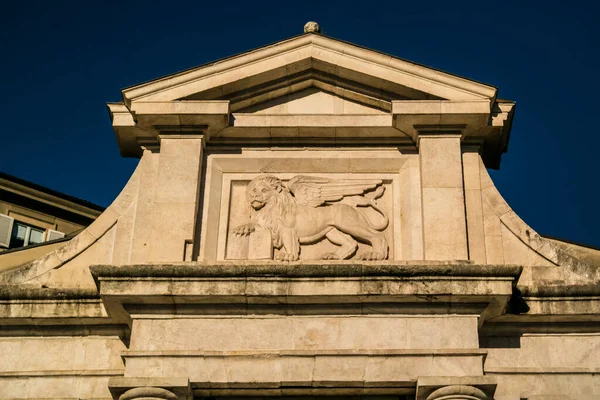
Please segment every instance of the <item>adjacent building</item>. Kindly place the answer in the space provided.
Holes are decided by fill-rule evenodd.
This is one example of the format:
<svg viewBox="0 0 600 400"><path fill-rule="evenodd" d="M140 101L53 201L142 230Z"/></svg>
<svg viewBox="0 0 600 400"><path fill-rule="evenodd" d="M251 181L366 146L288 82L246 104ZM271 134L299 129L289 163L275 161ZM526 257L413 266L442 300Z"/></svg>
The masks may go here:
<svg viewBox="0 0 600 400"><path fill-rule="evenodd" d="M141 158L136 169L117 199L88 227L58 247L19 267L0 269L0 399L190 399L327 398L517 400L600 399L600 251L541 236L516 215L495 187L487 171L499 167L507 147L516 104L500 98L497 88L319 34L318 24L308 23L303 35L123 90L123 102L107 104L122 156Z"/></svg>
<svg viewBox="0 0 600 400"><path fill-rule="evenodd" d="M42 186L8 174L0 172L0 271L17 266L30 261L53 250L59 246L61 242L69 239L88 226L101 214L104 208L92 203Z"/></svg>

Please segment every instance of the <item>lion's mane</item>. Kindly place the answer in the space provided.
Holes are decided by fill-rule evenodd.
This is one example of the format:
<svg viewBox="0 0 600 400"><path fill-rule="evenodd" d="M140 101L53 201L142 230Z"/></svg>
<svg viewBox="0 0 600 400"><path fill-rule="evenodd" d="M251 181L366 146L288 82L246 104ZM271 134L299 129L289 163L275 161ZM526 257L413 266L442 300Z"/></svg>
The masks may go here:
<svg viewBox="0 0 600 400"><path fill-rule="evenodd" d="M247 190L249 193L252 187L262 182L267 183L273 192L273 196L270 197L270 201L265 204L259 211L253 210L253 217L261 227L268 229L271 231L275 247L281 247L281 242L279 233L281 225L287 216L295 213L296 202L288 189L279 178L268 175L255 178L248 186Z"/></svg>

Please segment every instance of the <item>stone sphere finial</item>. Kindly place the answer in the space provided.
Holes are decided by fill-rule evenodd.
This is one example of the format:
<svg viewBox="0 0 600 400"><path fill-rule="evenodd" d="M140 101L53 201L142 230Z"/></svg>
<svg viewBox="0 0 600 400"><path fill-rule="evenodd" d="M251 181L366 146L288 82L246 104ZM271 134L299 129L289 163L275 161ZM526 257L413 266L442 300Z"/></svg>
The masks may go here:
<svg viewBox="0 0 600 400"><path fill-rule="evenodd" d="M318 23L313 21L308 21L304 26L304 33L319 33L321 29Z"/></svg>

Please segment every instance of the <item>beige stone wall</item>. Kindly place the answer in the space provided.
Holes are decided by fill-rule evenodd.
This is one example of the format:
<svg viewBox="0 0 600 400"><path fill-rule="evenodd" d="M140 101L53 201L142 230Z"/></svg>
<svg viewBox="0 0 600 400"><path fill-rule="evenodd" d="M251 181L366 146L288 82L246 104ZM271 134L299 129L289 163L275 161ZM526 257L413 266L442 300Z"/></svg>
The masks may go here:
<svg viewBox="0 0 600 400"><path fill-rule="evenodd" d="M200 260L218 261L225 259L230 226L239 222L245 184L259 173L271 173L287 180L299 173L337 177L377 177L386 181L386 196L381 201L392 219L387 231L391 262L444 262L454 265L460 258L483 264L514 264L525 266L519 285L535 285L545 278L579 283L583 279L581 262L556 243L543 239L515 215L496 190L477 153L461 147L457 137L428 137L421 139L418 155L387 148L333 151L329 149L245 149L235 154L213 150L204 153L202 138L164 138L160 151L146 150L131 180L108 210L78 237L23 268L9 270L0 276L4 283L93 290L97 287L88 266L98 264L127 265L133 264L184 263L192 257L195 239ZM154 318L134 318L129 347L115 337L1 337L0 346L5 357L0 398L60 398L64 397L109 398L109 378L162 378L173 374L199 382L228 382L264 379L265 374L276 381L315 385L330 378L379 386L385 381L399 380L408 386L425 376L488 376L497 380L496 398L510 400L547 395L597 394L598 382L596 372L600 369L594 353L600 341L596 334L574 336L561 334L506 336L506 342L520 345L479 344L482 315L404 314L392 313L385 315L287 315L271 316L231 315ZM206 261L197 268L211 268Z"/></svg>
<svg viewBox="0 0 600 400"><path fill-rule="evenodd" d="M13 327L0 329L0 353L4 358L0 373L0 398L113 398L142 379L145 386L169 387L168 378L192 382L197 397L246 394L265 395L341 394L331 390L344 386L344 395L409 395L422 400L437 387L454 386L495 392L497 400L541 399L547 397L600 396L598 379L600 336L584 323L597 314L597 296L592 287L600 276L593 255L544 238L523 222L503 199L491 181L477 147L465 145L457 133L431 132L418 136L414 146L317 146L253 146L248 148L207 145L205 136L172 134L160 136L160 142L145 148L135 173L112 205L81 234L21 267L0 264L0 282L10 288L0 302L1 315L13 325L45 326L45 333L22 332L16 337ZM336 248L326 240L305 245L298 263L267 260L259 267L277 272L253 280L242 274L234 279L236 269L252 265L246 260L260 239L235 238L231 231L248 217L249 204L244 192L249 182L260 174L272 174L286 182L298 175L327 178L339 182L350 180L380 180L385 192L377 201L391 221L383 231L390 248L387 260L362 264L355 259L320 263L319 256ZM243 110L237 120L257 126L233 128L222 136L227 139L266 134L262 124L294 119L285 112L305 114L330 108L345 118L360 110L366 114L354 120L360 124L383 111L318 91L311 90ZM89 272L92 265L112 265L121 270L137 265L148 273L161 266L174 271L174 280L142 278L134 282L113 276L114 294ZM55 288L54 297L73 292L101 294L102 308L86 315L89 300L64 303L42 293ZM130 343L108 333L70 334L73 325L82 325L83 331L96 324L129 327ZM290 283L296 268L300 276L311 263L313 269L349 268L346 276L324 279L309 274ZM518 265L509 277L485 275L499 266ZM353 131L328 127L326 135L369 133L368 127ZM576 285L575 294L553 293L557 285ZM411 273L390 278L386 270L406 266ZM319 126L285 131L312 135L320 131ZM306 118L316 125L327 120L327 113ZM204 281L188 268L216 274ZM528 306L526 311L507 301L511 295ZM17 286L27 295L13 299L10 291ZM419 268L445 271L419 276ZM378 214L371 208L363 213L374 221ZM43 298L27 299L28 290ZM540 295L538 287L555 285ZM360 242L358 253L370 246Z"/></svg>
<svg viewBox="0 0 600 400"><path fill-rule="evenodd" d="M446 317L405 315L339 316L328 316L321 315L306 317L294 315L288 317L266 316L257 316L245 318L229 317L156 320L136 320L135 333L131 341L130 350L165 351L201 350L208 351L249 351L258 350L271 351L294 350L358 350L395 349L399 350L418 349L471 349L478 348L478 340L476 330L477 321L475 317L465 316ZM445 335L429 335L428 332L445 332Z"/></svg>
<svg viewBox="0 0 600 400"><path fill-rule="evenodd" d="M472 317L390 316L377 315L360 317L319 316L259 317L220 316L216 318L172 319L152 319L136 320L130 350L127 354L126 377L154 376L161 377L168 371L176 371L194 381L243 382L254 379L261 381L284 381L303 383L331 379L369 380L390 379L392 375L415 378L421 375L434 375L481 374L481 354L472 351L477 348L476 319ZM453 332L452 336L446 335L433 338L426 333L432 331Z"/></svg>
<svg viewBox="0 0 600 400"><path fill-rule="evenodd" d="M0 277L7 282L40 282L52 286L78 286L94 287L87 266L95 264L130 264L152 262L178 262L194 258L194 246L200 260L225 260L229 231L236 220L229 219L244 206L243 194L229 190L237 180L246 181L261 173L278 174L287 179L299 173L339 177L379 177L389 182L383 203L388 210L391 222L387 231L391 260L454 260L465 259L488 264L515 264L529 266L556 266L561 250L559 246L542 238L515 216L493 185L477 153L461 150L456 139L427 137L421 140L420 155L404 155L397 150L372 148L361 151L346 150L334 152L325 149L312 151L267 149L259 151L244 151L237 155L213 152L202 158L202 139L165 138L160 153L146 150L132 178L114 204L91 226L70 242L16 272ZM207 167L205 177L199 176L203 158ZM198 214L203 221L195 221Z"/></svg>
<svg viewBox="0 0 600 400"><path fill-rule="evenodd" d="M2 359L0 366L0 398L30 399L43 398L111 398L107 384L110 377L123 375L124 365L120 355L126 347L118 337L92 337L63 335L56 337L0 337L0 352Z"/></svg>
<svg viewBox="0 0 600 400"><path fill-rule="evenodd" d="M600 358L598 353L600 348L600 335L594 334L526 334L520 337L505 338L506 348L489 348L484 367L486 375L492 376L498 380L497 399L510 399L522 397L531 398L536 395L547 395L564 396L573 399L600 397L600 377L596 374L600 369Z"/></svg>

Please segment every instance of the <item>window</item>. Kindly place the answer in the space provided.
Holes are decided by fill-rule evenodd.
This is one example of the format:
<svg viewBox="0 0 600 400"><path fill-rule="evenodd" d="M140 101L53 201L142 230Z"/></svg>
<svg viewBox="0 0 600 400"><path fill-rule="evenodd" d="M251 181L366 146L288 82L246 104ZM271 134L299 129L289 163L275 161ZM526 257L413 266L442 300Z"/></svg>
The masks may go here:
<svg viewBox="0 0 600 400"><path fill-rule="evenodd" d="M45 230L22 223L23 222L14 221L12 229L10 243L8 248L14 248L26 246L34 244L42 243L44 240L44 234Z"/></svg>
<svg viewBox="0 0 600 400"><path fill-rule="evenodd" d="M12 249L41 243L45 241L53 241L64 237L65 233L51 229L48 230L16 220L8 215L0 214L0 252L4 249Z"/></svg>

